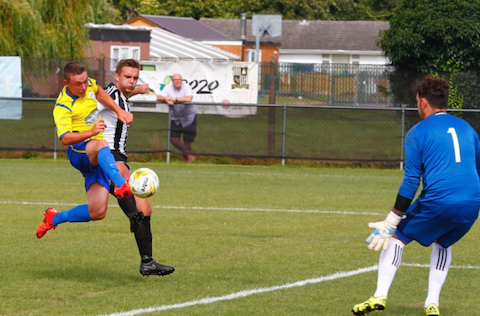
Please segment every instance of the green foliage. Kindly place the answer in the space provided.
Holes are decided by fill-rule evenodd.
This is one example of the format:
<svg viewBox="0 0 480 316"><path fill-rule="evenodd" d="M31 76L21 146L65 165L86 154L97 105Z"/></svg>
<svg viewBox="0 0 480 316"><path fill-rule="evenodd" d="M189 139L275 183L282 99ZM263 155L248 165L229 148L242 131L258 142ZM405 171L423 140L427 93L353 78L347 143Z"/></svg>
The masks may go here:
<svg viewBox="0 0 480 316"><path fill-rule="evenodd" d="M253 14L281 14L284 19L333 20L384 20L389 18L389 13L396 5L396 0L281 0L267 1L245 0L206 0L202 1L192 0L80 0L76 1L62 0L0 0L0 55L8 56L82 58L89 45L88 29L83 26L87 22L119 24L123 21L128 20L139 14L146 14L200 18L204 17L219 18L239 18L240 14L245 12L250 19Z"/></svg>
<svg viewBox="0 0 480 316"><path fill-rule="evenodd" d="M464 98L463 94L459 91L459 87L455 80L461 69L462 65L461 61L449 60L446 64L437 66L440 72L448 74L444 78L450 85L448 104L448 108L455 109L463 109ZM443 77L437 72L431 74L435 77Z"/></svg>
<svg viewBox="0 0 480 316"><path fill-rule="evenodd" d="M395 67L395 72L391 74L392 90L397 104L412 104L411 87L420 78L427 74L441 76L449 81L452 88L450 96L450 108L478 108L479 104L474 92L478 92L478 76L476 72L480 67L480 62L478 58L480 51L480 23L478 19L480 12L480 0L440 0L436 1L424 0L403 0L393 12L393 16L389 21L390 29L381 32L378 44Z"/></svg>
<svg viewBox="0 0 480 316"><path fill-rule="evenodd" d="M353 0L351 6L349 6L352 10L344 10L335 12L335 20L377 20L381 21L390 19L392 15L392 11L396 8L398 0Z"/></svg>
<svg viewBox="0 0 480 316"><path fill-rule="evenodd" d="M38 38L30 35L41 33L41 29L40 16L39 12L32 9L29 2L25 0L12 1L6 0L0 0L0 55L5 56L23 56L26 54L39 54L41 46L39 45Z"/></svg>
<svg viewBox="0 0 480 316"><path fill-rule="evenodd" d="M480 0L440 0L436 1L424 0L404 0L394 11L393 16L390 20L390 29L381 32L381 38L378 43L393 65L400 69L409 69L425 73L434 73L439 70L438 67L447 67L450 61L456 61L460 70L467 69L475 69L479 67L480 39L480 24L478 18L480 11Z"/></svg>
<svg viewBox="0 0 480 316"><path fill-rule="evenodd" d="M45 57L82 58L89 44L88 29L83 26L86 22L106 22L107 14L113 10L106 0L78 0L74 1L64 0L18 0L14 1L8 0L0 0L0 24L2 28L0 34L0 54L4 56Z"/></svg>
<svg viewBox="0 0 480 316"><path fill-rule="evenodd" d="M389 13L396 5L397 0L278 0L268 1L246 0L206 0L202 1L186 0L110 0L111 4L117 8L118 12L122 12L122 18L128 20L138 14L148 14L199 18L203 17L214 18L239 18L241 13L246 13L249 18L254 14L281 14L284 19L333 20L385 20L389 18Z"/></svg>
<svg viewBox="0 0 480 316"><path fill-rule="evenodd" d="M228 17L236 18L243 12L247 13L248 18L253 14L281 14L283 19L287 19L330 20L334 20L336 13L351 9L352 9L352 0L330 0L322 1L316 0L312 1L304 0L283 0L271 1L241 0L231 0L227 11L230 16Z"/></svg>

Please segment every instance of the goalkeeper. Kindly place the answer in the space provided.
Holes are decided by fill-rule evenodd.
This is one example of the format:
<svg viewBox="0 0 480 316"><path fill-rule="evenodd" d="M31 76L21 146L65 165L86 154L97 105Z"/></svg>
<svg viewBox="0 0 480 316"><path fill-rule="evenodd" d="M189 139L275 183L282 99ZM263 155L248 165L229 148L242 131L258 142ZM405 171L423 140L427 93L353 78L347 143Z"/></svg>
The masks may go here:
<svg viewBox="0 0 480 316"><path fill-rule="evenodd" d="M426 247L432 245L427 297L424 303L426 316L439 316L439 297L444 282L447 276L452 257L451 246L468 232L477 218L480 206L480 146L478 134L467 122L446 112L449 86L445 80L426 76L415 88L418 113L423 120L417 124L408 132L405 143L406 163L404 178L393 209L384 221L368 224L374 231L366 241L373 250L383 250L380 254L376 292L370 299L353 307L352 311L354 315L365 315L373 311L385 310L389 288L400 265L404 247L414 240ZM415 201L411 203L422 179L423 190Z"/></svg>

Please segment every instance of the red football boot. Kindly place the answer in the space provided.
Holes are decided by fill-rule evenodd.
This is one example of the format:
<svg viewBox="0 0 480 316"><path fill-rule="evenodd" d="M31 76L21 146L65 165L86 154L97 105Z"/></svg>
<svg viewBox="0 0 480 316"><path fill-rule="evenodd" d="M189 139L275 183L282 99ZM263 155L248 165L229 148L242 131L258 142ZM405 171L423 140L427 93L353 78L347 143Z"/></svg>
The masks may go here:
<svg viewBox="0 0 480 316"><path fill-rule="evenodd" d="M37 238L41 238L45 235L48 230L57 228L53 224L53 217L58 213L55 209L50 207L46 211L44 215L44 220L40 223L38 228L37 229Z"/></svg>

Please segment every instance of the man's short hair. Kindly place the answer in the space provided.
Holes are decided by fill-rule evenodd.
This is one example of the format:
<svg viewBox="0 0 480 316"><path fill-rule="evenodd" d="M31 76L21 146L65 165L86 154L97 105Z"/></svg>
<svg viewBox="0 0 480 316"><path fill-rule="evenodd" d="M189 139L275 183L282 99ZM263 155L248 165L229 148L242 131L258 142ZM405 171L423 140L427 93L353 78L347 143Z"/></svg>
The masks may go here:
<svg viewBox="0 0 480 316"><path fill-rule="evenodd" d="M139 69L140 67L139 62L133 59L121 59L117 64L116 69L116 73L119 74L120 74L123 67L130 67Z"/></svg>
<svg viewBox="0 0 480 316"><path fill-rule="evenodd" d="M447 81L441 78L436 78L429 76L423 77L423 79L415 88L415 93L421 98L426 98L432 107L442 109L447 108L448 102L448 98L450 86Z"/></svg>
<svg viewBox="0 0 480 316"><path fill-rule="evenodd" d="M86 69L81 63L77 61L73 61L65 65L63 72L64 78L65 80L69 81L69 80L72 75L76 75L84 73L86 70Z"/></svg>

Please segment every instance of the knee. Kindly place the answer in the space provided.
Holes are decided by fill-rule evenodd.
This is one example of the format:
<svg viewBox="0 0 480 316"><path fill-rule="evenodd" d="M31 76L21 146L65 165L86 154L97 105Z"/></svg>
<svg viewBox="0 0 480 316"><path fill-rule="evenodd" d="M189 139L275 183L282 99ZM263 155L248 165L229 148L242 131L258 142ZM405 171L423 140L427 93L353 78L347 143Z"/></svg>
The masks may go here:
<svg viewBox="0 0 480 316"><path fill-rule="evenodd" d="M97 146L98 150L99 150L105 147L109 147L108 143L103 139L102 140L98 140L98 144Z"/></svg>
<svg viewBox="0 0 480 316"><path fill-rule="evenodd" d="M145 216L150 216L152 212L152 208L149 202L145 199L136 198L137 209L143 212Z"/></svg>
<svg viewBox="0 0 480 316"><path fill-rule="evenodd" d="M106 216L106 208L89 208L89 212L91 219L95 221L104 219Z"/></svg>
<svg viewBox="0 0 480 316"><path fill-rule="evenodd" d="M151 216L152 212L152 209L150 205L147 208L146 206L144 210L142 210L145 216Z"/></svg>
<svg viewBox="0 0 480 316"><path fill-rule="evenodd" d="M92 153L96 153L101 149L105 147L108 147L108 143L103 139L99 140L95 139L96 140L91 140L88 142L86 150L87 150L87 154L89 153L94 154Z"/></svg>

